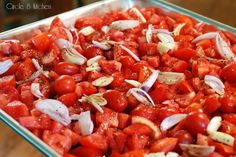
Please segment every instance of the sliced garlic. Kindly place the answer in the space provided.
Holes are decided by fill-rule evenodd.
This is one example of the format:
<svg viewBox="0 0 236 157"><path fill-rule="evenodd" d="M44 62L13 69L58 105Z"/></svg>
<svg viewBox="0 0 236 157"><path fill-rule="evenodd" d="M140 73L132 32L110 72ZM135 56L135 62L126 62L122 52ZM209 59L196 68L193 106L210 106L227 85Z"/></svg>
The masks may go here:
<svg viewBox="0 0 236 157"><path fill-rule="evenodd" d="M111 23L110 28L121 30L125 30L129 29L134 28L140 25L140 22L137 20L118 20L120 21L115 21Z"/></svg>
<svg viewBox="0 0 236 157"><path fill-rule="evenodd" d="M87 67L86 67L85 71L86 69L86 72L95 71L101 71L101 67L100 67L99 63L96 62L91 65Z"/></svg>
<svg viewBox="0 0 236 157"><path fill-rule="evenodd" d="M93 27L89 26L88 26L84 28L79 31L79 33L81 33L85 36L89 36L90 35L96 31Z"/></svg>
<svg viewBox="0 0 236 157"><path fill-rule="evenodd" d="M103 98L103 96L95 94L93 94L88 96L84 96L78 101L82 102L86 102L89 103L95 107L98 111L102 113L104 112L102 108L101 107L101 106L105 106L107 103L107 102L105 98Z"/></svg>
<svg viewBox="0 0 236 157"><path fill-rule="evenodd" d="M166 155L166 157L179 157L179 154L175 152L168 152Z"/></svg>
<svg viewBox="0 0 236 157"><path fill-rule="evenodd" d="M97 79L92 82L92 85L99 87L103 87L108 85L115 79L113 77L109 76L110 77L104 76L102 77L101 77Z"/></svg>
<svg viewBox="0 0 236 157"><path fill-rule="evenodd" d="M147 43L151 43L152 41L152 33L153 27L150 23L148 26L148 30L146 32L146 39Z"/></svg>
<svg viewBox="0 0 236 157"><path fill-rule="evenodd" d="M178 82L184 79L185 75L183 73L171 72L160 72L158 77L158 81L161 81L159 82L164 83L168 85L176 84Z"/></svg>
<svg viewBox="0 0 236 157"><path fill-rule="evenodd" d="M152 129L154 133L154 138L156 139L160 137L161 135L161 133L158 127L151 121L143 117L137 116L133 116L132 119L132 123L138 123L146 125Z"/></svg>
<svg viewBox="0 0 236 157"><path fill-rule="evenodd" d="M222 119L220 116L216 116L212 118L209 123L207 127L207 132L209 133L213 131L217 131L221 125Z"/></svg>
<svg viewBox="0 0 236 157"><path fill-rule="evenodd" d="M186 24L184 23L180 24L173 30L173 32L174 36L178 36L179 35L181 30Z"/></svg>
<svg viewBox="0 0 236 157"><path fill-rule="evenodd" d="M93 64L98 62L99 60L103 58L104 57L99 55L97 56L96 56L92 58L90 58L87 62L87 66L89 66Z"/></svg>
<svg viewBox="0 0 236 157"><path fill-rule="evenodd" d="M233 146L234 144L234 137L228 134L221 132L216 131L212 131L210 132L209 133L209 137L212 139L222 143L226 144L230 146Z"/></svg>
<svg viewBox="0 0 236 157"><path fill-rule="evenodd" d="M156 152L158 153L153 153L145 154L144 157L166 157L164 152Z"/></svg>
<svg viewBox="0 0 236 157"><path fill-rule="evenodd" d="M141 83L135 80L131 80L125 79L125 83L126 82L135 87L138 88L142 85Z"/></svg>
<svg viewBox="0 0 236 157"><path fill-rule="evenodd" d="M140 11L136 8L131 8L130 11L134 13L140 20L141 22L146 23L147 22L145 18Z"/></svg>
<svg viewBox="0 0 236 157"><path fill-rule="evenodd" d="M179 144L181 149L186 152L193 156L197 157L202 156L207 156L211 153L214 152L215 148L214 146L207 146L192 144Z"/></svg>

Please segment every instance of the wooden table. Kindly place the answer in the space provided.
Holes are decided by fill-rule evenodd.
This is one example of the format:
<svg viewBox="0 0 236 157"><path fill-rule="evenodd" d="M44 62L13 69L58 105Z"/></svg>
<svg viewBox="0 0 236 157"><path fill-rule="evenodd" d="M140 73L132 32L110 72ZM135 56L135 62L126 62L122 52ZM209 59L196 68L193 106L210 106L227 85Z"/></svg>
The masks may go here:
<svg viewBox="0 0 236 157"><path fill-rule="evenodd" d="M236 27L236 19L235 21L236 14L235 9L236 11L236 1L234 0L218 0L217 2L214 0L167 0L174 3L200 13L207 16ZM31 145L14 132L11 129L1 122L0 123L0 157L33 157L41 157L44 156Z"/></svg>

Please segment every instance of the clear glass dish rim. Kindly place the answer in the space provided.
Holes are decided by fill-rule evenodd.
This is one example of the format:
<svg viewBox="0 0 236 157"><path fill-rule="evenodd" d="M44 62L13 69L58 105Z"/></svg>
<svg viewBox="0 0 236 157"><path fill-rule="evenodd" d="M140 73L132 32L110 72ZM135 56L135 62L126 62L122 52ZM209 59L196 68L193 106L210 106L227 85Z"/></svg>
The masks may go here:
<svg viewBox="0 0 236 157"><path fill-rule="evenodd" d="M134 4L145 2L145 3L150 2L150 4L154 4L154 6L159 7L165 10L172 11L190 16L197 20L216 26L220 29L231 32L235 34L236 34L236 29L233 27L222 23L199 14L176 5L171 3L164 0L127 0L128 7L130 7ZM45 155L47 156L54 157L59 157L61 156L41 140L28 130L20 125L19 123L7 114L2 110L0 108L0 120L2 121L15 131L17 133L30 143L41 152ZM35 22L10 30L0 33L0 39L8 34L13 31L14 32L18 32L28 27L31 28L36 25L41 23L46 20L50 20L56 16L52 17ZM93 5L101 5L104 3L110 3L118 0L107 0L106 2L103 0L104 1L94 3L77 9L60 14L58 16L68 14L80 9L84 9Z"/></svg>

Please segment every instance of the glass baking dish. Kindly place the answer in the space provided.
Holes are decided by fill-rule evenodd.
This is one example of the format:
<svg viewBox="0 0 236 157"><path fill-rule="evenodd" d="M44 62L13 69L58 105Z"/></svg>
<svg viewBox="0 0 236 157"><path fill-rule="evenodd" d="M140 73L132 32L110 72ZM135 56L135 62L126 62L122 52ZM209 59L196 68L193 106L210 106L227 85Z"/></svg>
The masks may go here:
<svg viewBox="0 0 236 157"><path fill-rule="evenodd" d="M217 27L222 30L236 34L236 29L230 26L221 23L203 16L193 12L177 6L168 2L160 0L102 0L104 1L97 2L90 5L86 6L63 13L58 15L62 20L67 26L74 24L76 18L79 17L87 16L95 14L98 15L102 15L112 10L125 10L135 5L142 7L154 6L164 10L167 14L178 13L184 14L191 17L195 19ZM2 110L0 108L0 120L7 124L7 125L33 145L46 156L54 157L61 156L57 153L46 144L28 130L23 127L16 121L8 115ZM0 39L18 39L22 41L26 40L30 37L30 33L35 29L47 30L51 22L55 16L46 19L16 28L2 33L0 33Z"/></svg>

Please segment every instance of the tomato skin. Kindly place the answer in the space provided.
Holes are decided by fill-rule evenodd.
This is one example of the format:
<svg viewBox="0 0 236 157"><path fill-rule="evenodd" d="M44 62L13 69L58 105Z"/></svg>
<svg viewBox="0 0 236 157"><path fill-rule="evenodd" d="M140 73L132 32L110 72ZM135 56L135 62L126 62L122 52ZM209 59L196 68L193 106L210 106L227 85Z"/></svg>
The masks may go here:
<svg viewBox="0 0 236 157"><path fill-rule="evenodd" d="M172 115L179 113L178 109L174 107L163 107L159 109L157 109L157 119L160 121L162 121L166 118Z"/></svg>
<svg viewBox="0 0 236 157"><path fill-rule="evenodd" d="M153 143L150 149L151 152L164 152L166 153L173 150L175 147L177 143L178 139L176 138L165 138L158 140L159 141Z"/></svg>
<svg viewBox="0 0 236 157"><path fill-rule="evenodd" d="M95 149L99 149L104 151L107 150L108 146L106 139L104 135L96 134L95 133L87 136L85 136L80 138L79 141L82 146L91 148ZM95 141L97 142L94 142Z"/></svg>
<svg viewBox="0 0 236 157"><path fill-rule="evenodd" d="M175 132L173 132L173 137L177 138L178 140L177 144L175 148L176 151L180 151L181 149L179 146L179 144L192 144L193 142L193 138L192 136L188 131L184 130L179 130Z"/></svg>
<svg viewBox="0 0 236 157"><path fill-rule="evenodd" d="M122 71L121 70L122 65L121 63L114 60L109 61L105 60L101 60L100 59L99 64L104 72L111 75L112 74L116 72Z"/></svg>
<svg viewBox="0 0 236 157"><path fill-rule="evenodd" d="M72 106L76 103L77 99L77 97L76 93L69 93L62 95L57 99L60 101L68 107Z"/></svg>
<svg viewBox="0 0 236 157"><path fill-rule="evenodd" d="M123 129L128 126L131 120L130 119L130 115L123 113L118 113L118 119L119 123L118 126L119 129Z"/></svg>
<svg viewBox="0 0 236 157"><path fill-rule="evenodd" d="M102 155L102 151L98 149L91 148L82 146L80 146L70 151L71 153L77 156L82 157L101 157Z"/></svg>
<svg viewBox="0 0 236 157"><path fill-rule="evenodd" d="M149 106L143 105L142 104L138 106L133 110L132 109L131 115L134 116L138 116L143 117L150 120L155 120L157 115L156 110L153 108Z"/></svg>
<svg viewBox="0 0 236 157"><path fill-rule="evenodd" d="M153 131L147 126L143 124L135 123L136 124L132 124L127 127L123 130L125 134L126 133L127 135L131 135L130 136L135 134L136 135L146 135L151 136L153 135Z"/></svg>
<svg viewBox="0 0 236 157"><path fill-rule="evenodd" d="M197 53L195 50L188 48L184 48L186 49L181 49L174 51L175 58L176 57L179 59L186 60L184 61L189 61L192 57L196 56L196 52Z"/></svg>
<svg viewBox="0 0 236 157"><path fill-rule="evenodd" d="M216 152L214 152L210 153L207 157L225 157L220 154Z"/></svg>
<svg viewBox="0 0 236 157"><path fill-rule="evenodd" d="M130 56L121 56L119 61L121 62L122 66L122 68L131 68L135 62L135 60Z"/></svg>
<svg viewBox="0 0 236 157"><path fill-rule="evenodd" d="M62 154L62 155L67 152L68 152L72 145L72 143L71 139L65 136L66 135L57 134L53 134L47 130L45 132L44 130L43 137L43 141L51 147L60 154Z"/></svg>
<svg viewBox="0 0 236 157"><path fill-rule="evenodd" d="M74 92L76 87L76 84L72 77L68 75L62 75L58 77L55 81L54 88L57 94L61 95Z"/></svg>
<svg viewBox="0 0 236 157"><path fill-rule="evenodd" d="M17 118L27 116L29 115L28 107L26 105L19 101L13 101L9 103L5 106L3 108L4 111L14 118Z"/></svg>
<svg viewBox="0 0 236 157"><path fill-rule="evenodd" d="M77 84L76 83L76 88L75 92L77 95L79 99L83 94L88 95L95 94L97 91L96 87L91 84L90 82L84 81L82 82L81 82Z"/></svg>
<svg viewBox="0 0 236 157"><path fill-rule="evenodd" d="M144 150L132 150L134 151L129 151L123 154L122 157L144 157Z"/></svg>
<svg viewBox="0 0 236 157"><path fill-rule="evenodd" d="M104 56L103 55L103 51L101 49L94 46L88 46L85 50L84 56L88 59L92 58L98 55Z"/></svg>
<svg viewBox="0 0 236 157"><path fill-rule="evenodd" d="M113 79L114 78L112 82L109 86L112 88L117 88L121 86L122 84L123 83L124 83L125 78L122 73L118 72L117 72L113 74L112 75Z"/></svg>
<svg viewBox="0 0 236 157"><path fill-rule="evenodd" d="M230 123L234 123L232 124L236 125L236 114L232 113L228 114L223 114L223 119L230 122Z"/></svg>
<svg viewBox="0 0 236 157"><path fill-rule="evenodd" d="M90 26L93 27L95 29L100 29L102 26L102 22L103 22L101 18L99 17L92 16L88 17L78 18L75 23L75 27L78 29L82 29L80 28Z"/></svg>
<svg viewBox="0 0 236 157"><path fill-rule="evenodd" d="M203 109L204 109L205 112L209 114L213 113L218 109L220 108L221 104L218 99L219 98L213 97L209 97L207 98L206 98Z"/></svg>
<svg viewBox="0 0 236 157"><path fill-rule="evenodd" d="M208 126L209 120L206 114L197 112L193 112L195 113L190 113L187 117L185 123L185 128L194 136L195 136L199 133L204 134L206 134L206 127Z"/></svg>
<svg viewBox="0 0 236 157"><path fill-rule="evenodd" d="M107 101L107 107L108 107L118 112L121 112L125 110L128 104L128 103L124 94L125 93L122 93L116 90L110 90L106 91L103 95L103 96Z"/></svg>
<svg viewBox="0 0 236 157"><path fill-rule="evenodd" d="M35 71L36 70L31 59L29 58L27 58L23 61L25 62L20 63L20 64L16 71L15 76L16 76L16 80L24 80L31 76Z"/></svg>
<svg viewBox="0 0 236 157"><path fill-rule="evenodd" d="M32 44L36 47L35 48L43 52L44 52L49 48L51 43L52 43L52 41L48 34L49 33L43 32L45 33L42 33L36 36L31 39Z"/></svg>
<svg viewBox="0 0 236 157"><path fill-rule="evenodd" d="M234 64L229 64L225 66L222 70L221 77L225 80L231 82L236 82L236 63L232 63Z"/></svg>
<svg viewBox="0 0 236 157"><path fill-rule="evenodd" d="M16 80L15 75L9 75L7 76L1 77L0 82L0 88L4 87L5 86L10 86L15 87L16 85Z"/></svg>
<svg viewBox="0 0 236 157"><path fill-rule="evenodd" d="M103 107L104 113L97 112L95 116L96 124L99 125L104 124L109 126L118 127L119 122L118 119L118 113L108 108Z"/></svg>
<svg viewBox="0 0 236 157"><path fill-rule="evenodd" d="M232 95L224 95L224 97L220 99L221 105L220 109L222 112L229 113L234 113L236 110L236 97Z"/></svg>
<svg viewBox="0 0 236 157"><path fill-rule="evenodd" d="M232 135L235 135L236 133L236 125L233 124L227 121L223 120L221 125L221 129L224 133Z"/></svg>
<svg viewBox="0 0 236 157"><path fill-rule="evenodd" d="M62 75L73 75L79 73L79 67L76 65L72 63L66 62L61 62L56 65L54 70L57 74Z"/></svg>

